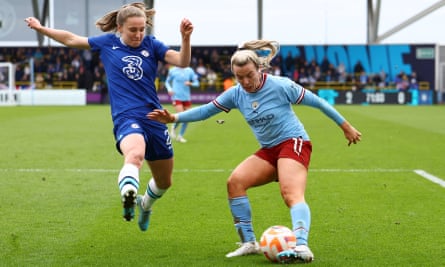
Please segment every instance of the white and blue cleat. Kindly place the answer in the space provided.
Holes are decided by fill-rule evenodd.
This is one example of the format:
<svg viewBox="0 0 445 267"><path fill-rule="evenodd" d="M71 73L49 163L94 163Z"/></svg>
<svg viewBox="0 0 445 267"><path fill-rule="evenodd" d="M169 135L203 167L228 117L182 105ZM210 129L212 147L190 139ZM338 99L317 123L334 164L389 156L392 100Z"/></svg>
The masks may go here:
<svg viewBox="0 0 445 267"><path fill-rule="evenodd" d="M313 253L311 251L308 246L304 245L299 245L295 247L281 252L277 254L278 261L281 263L287 264L296 263L309 263L313 261L314 257Z"/></svg>
<svg viewBox="0 0 445 267"><path fill-rule="evenodd" d="M151 214L151 210L146 211L142 206L142 201L143 197L140 195L138 195L137 198L137 204L139 208L139 213L138 224L141 231L145 231L148 229L149 223L149 219Z"/></svg>

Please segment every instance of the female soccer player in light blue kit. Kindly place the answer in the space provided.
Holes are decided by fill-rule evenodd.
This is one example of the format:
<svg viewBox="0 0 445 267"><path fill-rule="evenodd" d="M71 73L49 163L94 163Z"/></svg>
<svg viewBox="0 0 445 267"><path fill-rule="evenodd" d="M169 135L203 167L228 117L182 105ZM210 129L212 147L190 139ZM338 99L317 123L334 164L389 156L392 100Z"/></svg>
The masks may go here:
<svg viewBox="0 0 445 267"><path fill-rule="evenodd" d="M275 181L279 182L282 197L289 208L293 231L297 239L296 247L277 254L281 263L310 262L315 258L308 245L308 239L311 221L310 209L304 198L308 169L312 147L309 137L300 121L292 109L292 104L298 104L307 105L319 109L337 124L342 129L349 144L359 142L362 134L352 126L329 104L324 100L287 78L275 76L261 72L262 69L268 67L271 59L275 56L278 50L278 43L264 40L256 40L242 44L239 50L234 53L231 59L231 66L238 83L209 103L181 113L171 114L166 110L154 110L146 116L164 123L197 121L206 119L222 111L228 112L232 109L238 108L254 133L261 147L255 154L248 157L235 168L228 179L227 186L230 209L234 220L236 230L240 237L242 243L238 249L225 256L230 257L259 253L259 247L253 230L251 208L247 194L247 190L252 187L259 186Z"/></svg>
<svg viewBox="0 0 445 267"><path fill-rule="evenodd" d="M173 67L169 69L169 71L165 83L168 92L171 97L173 106L174 106L176 112L181 112L190 109L192 104L191 99L191 87L198 87L200 83L198 76L191 67L182 68L178 67ZM175 139L179 142L183 143L187 142L184 136L187 126L187 122L183 122L178 136L176 136L176 129L179 125L179 123L174 123L171 128L170 135L172 139Z"/></svg>
<svg viewBox="0 0 445 267"><path fill-rule="evenodd" d="M145 35L147 25L151 27L155 10L146 8L144 3L132 3L110 12L96 22L97 27L108 34L87 38L67 31L45 27L35 18L31 17L24 19L28 26L36 31L69 47L88 49L99 52L106 71L110 96L111 112L117 149L124 157L124 163L118 176L118 184L123 205L123 216L127 221L131 221L135 214L134 210L137 202L140 211L138 223L141 230L145 231L148 227L152 204L164 194L171 184L173 165L173 152L167 128L164 124L147 119L146 114L154 109L160 109L161 105L156 92L155 83L158 61L163 61L173 65L184 67L189 66L191 55L190 39L193 28L193 24L187 19L183 19L180 25L181 38L182 42L180 51L173 50L152 36ZM149 181L144 196L137 195L139 184L139 171L143 164L145 158L153 176Z"/></svg>

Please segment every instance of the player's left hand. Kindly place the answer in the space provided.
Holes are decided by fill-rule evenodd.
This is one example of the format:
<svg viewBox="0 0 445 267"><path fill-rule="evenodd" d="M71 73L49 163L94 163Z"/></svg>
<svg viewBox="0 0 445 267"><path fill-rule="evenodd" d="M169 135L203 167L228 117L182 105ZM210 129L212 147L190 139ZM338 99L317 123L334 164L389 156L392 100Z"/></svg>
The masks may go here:
<svg viewBox="0 0 445 267"><path fill-rule="evenodd" d="M176 118L174 114L171 114L168 110L164 109L163 110L159 109L156 109L146 115L148 119L154 120L165 124L175 122Z"/></svg>
<svg viewBox="0 0 445 267"><path fill-rule="evenodd" d="M346 121L344 123L340 125L341 127L344 132L345 137L348 141L348 146L350 146L352 144L357 144L357 142L361 141L361 138L362 134Z"/></svg>
<svg viewBox="0 0 445 267"><path fill-rule="evenodd" d="M185 37L190 37L191 33L192 34L194 27L192 23L189 19L184 18L181 22L180 27L180 31L182 36Z"/></svg>

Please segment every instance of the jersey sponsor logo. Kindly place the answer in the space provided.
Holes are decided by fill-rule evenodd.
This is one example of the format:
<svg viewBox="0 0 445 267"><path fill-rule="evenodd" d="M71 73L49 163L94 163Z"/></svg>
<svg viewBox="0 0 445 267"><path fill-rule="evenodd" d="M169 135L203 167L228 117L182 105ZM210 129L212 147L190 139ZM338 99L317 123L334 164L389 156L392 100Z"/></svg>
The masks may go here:
<svg viewBox="0 0 445 267"><path fill-rule="evenodd" d="M249 125L252 125L254 127L260 127L265 126L271 122L274 118L275 117L274 114L270 114L263 116L263 117L251 119L248 121Z"/></svg>
<svg viewBox="0 0 445 267"><path fill-rule="evenodd" d="M126 62L128 66L123 67L122 70L125 75L130 79L135 80L140 80L143 76L142 62L143 62L141 58L137 56L127 56L123 58L122 57L122 61Z"/></svg>

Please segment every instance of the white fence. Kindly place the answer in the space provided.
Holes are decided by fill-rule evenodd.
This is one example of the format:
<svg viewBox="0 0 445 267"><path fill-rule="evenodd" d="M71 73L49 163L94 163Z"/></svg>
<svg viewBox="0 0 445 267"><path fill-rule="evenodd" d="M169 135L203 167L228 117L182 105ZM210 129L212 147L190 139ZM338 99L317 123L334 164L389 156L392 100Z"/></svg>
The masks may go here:
<svg viewBox="0 0 445 267"><path fill-rule="evenodd" d="M31 89L25 90L0 90L0 106L7 106L18 105L22 106L43 105L55 105L59 106L68 105L72 106L79 105L86 105L87 101L86 90L82 89L37 89L39 90Z"/></svg>

